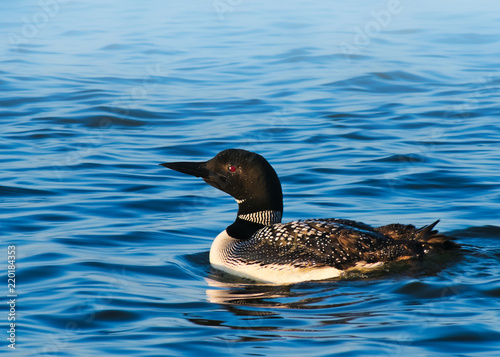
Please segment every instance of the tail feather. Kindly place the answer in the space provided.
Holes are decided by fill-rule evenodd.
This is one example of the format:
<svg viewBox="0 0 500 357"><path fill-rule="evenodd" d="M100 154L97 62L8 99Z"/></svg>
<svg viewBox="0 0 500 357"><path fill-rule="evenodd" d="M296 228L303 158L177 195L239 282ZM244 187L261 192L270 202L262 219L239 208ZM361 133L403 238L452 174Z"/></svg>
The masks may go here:
<svg viewBox="0 0 500 357"><path fill-rule="evenodd" d="M461 247L460 245L452 241L456 238L439 233L437 230L433 230L434 226L441 220L438 220L433 223L429 225L423 227L419 229L419 237L418 241L423 243L424 247L428 248L432 250L447 250Z"/></svg>
<svg viewBox="0 0 500 357"><path fill-rule="evenodd" d="M438 232L438 231L433 228L438 224L440 220L436 220L435 222L417 229L414 225L392 224L376 228L375 230L395 240L409 240L421 242L425 250L447 250L461 247L456 243L452 241L456 238L447 236Z"/></svg>
<svg viewBox="0 0 500 357"><path fill-rule="evenodd" d="M441 220L436 220L436 221L428 225L426 225L416 230L417 235L416 238L417 241L428 243L430 238L431 239L437 236L441 236L445 237L441 234L439 234L437 230L433 230L433 229L440 221Z"/></svg>

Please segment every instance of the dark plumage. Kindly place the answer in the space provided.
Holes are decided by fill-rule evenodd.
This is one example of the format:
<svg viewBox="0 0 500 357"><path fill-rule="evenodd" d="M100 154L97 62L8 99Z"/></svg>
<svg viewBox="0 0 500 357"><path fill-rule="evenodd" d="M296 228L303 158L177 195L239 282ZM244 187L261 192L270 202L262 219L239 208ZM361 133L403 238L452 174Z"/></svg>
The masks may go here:
<svg viewBox="0 0 500 357"><path fill-rule="evenodd" d="M433 228L439 221L427 226L417 229L412 225L393 224L376 228L354 221L338 219L308 219L308 220L274 224L263 228L254 233L251 239L241 243L240 249L234 252L234 256L238 259L247 263L270 264L278 262L282 264L290 264L297 267L322 266L329 266L344 270L354 267L358 262L363 261L369 264L373 263L412 259L418 259L431 250L440 250L458 247L456 243L451 242L449 237L439 234Z"/></svg>

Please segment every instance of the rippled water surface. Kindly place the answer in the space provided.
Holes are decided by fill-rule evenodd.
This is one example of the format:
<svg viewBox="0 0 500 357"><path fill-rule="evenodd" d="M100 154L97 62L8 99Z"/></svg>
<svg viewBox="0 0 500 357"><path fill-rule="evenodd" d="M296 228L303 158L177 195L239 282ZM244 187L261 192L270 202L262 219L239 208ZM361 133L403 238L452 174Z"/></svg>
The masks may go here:
<svg viewBox="0 0 500 357"><path fill-rule="evenodd" d="M16 350L8 348L8 303L3 307L1 351L23 356L499 356L500 346L500 106L499 102L500 6L497 1L458 2L442 1L275 2L258 0L156 1L25 1L1 2L0 42L1 210L3 273L2 296L7 297L7 246L16 246ZM458 238L462 251L364 276L349 276L341 280L283 286L259 285L220 276L209 267L208 252L212 239L234 219L237 206L233 199L198 180L158 166L165 161L205 160L231 146L259 152L271 162L282 180L285 202L284 220L326 217L349 218L376 225L400 222L424 225L441 218L440 230Z"/></svg>

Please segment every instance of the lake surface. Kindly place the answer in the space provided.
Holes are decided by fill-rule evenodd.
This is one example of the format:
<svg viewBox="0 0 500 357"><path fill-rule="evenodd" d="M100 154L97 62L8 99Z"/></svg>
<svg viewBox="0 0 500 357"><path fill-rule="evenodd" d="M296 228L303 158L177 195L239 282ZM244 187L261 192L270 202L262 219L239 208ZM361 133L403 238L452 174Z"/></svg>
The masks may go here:
<svg viewBox="0 0 500 357"><path fill-rule="evenodd" d="M15 273L15 351L9 347L9 304L3 304L1 351L17 356L498 356L500 352L500 70L500 4L496 1L457 2L437 1L277 2L259 0L155 1L102 1L24 0L0 4L0 71L1 179L0 186L4 301L8 300L7 272ZM221 276L209 267L208 252L213 238L234 220L237 207L233 199L198 180L158 166L161 162L207 160L225 148L242 148L260 153L272 163L282 181L285 207L284 220L330 217L348 218L371 224L406 223L421 226L440 218L439 230L457 238L462 250L416 263L394 266L376 274L348 276L340 280L282 286L260 285ZM8 246L15 246L15 270L7 270Z"/></svg>

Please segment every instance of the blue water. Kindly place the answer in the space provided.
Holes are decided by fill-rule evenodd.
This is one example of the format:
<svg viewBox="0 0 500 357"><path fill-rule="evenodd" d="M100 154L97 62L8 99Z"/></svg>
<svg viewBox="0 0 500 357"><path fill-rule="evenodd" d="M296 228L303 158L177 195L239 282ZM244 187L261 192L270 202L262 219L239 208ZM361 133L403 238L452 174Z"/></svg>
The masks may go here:
<svg viewBox="0 0 500 357"><path fill-rule="evenodd" d="M22 356L498 356L500 352L500 73L499 1L358 1L354 2L234 0L180 1L101 1L25 0L0 4L1 245L4 302L7 297L7 246L16 246L16 350L8 348L8 303L2 308L0 351ZM352 276L341 280L282 286L258 285L221 276L209 267L208 252L212 239L234 219L237 207L233 199L198 180L158 166L165 161L206 160L225 148L241 148L258 152L269 160L281 177L285 199L284 221L303 218L341 217L376 225L400 222L424 225L441 218L440 230L458 238L462 251L366 276Z"/></svg>

